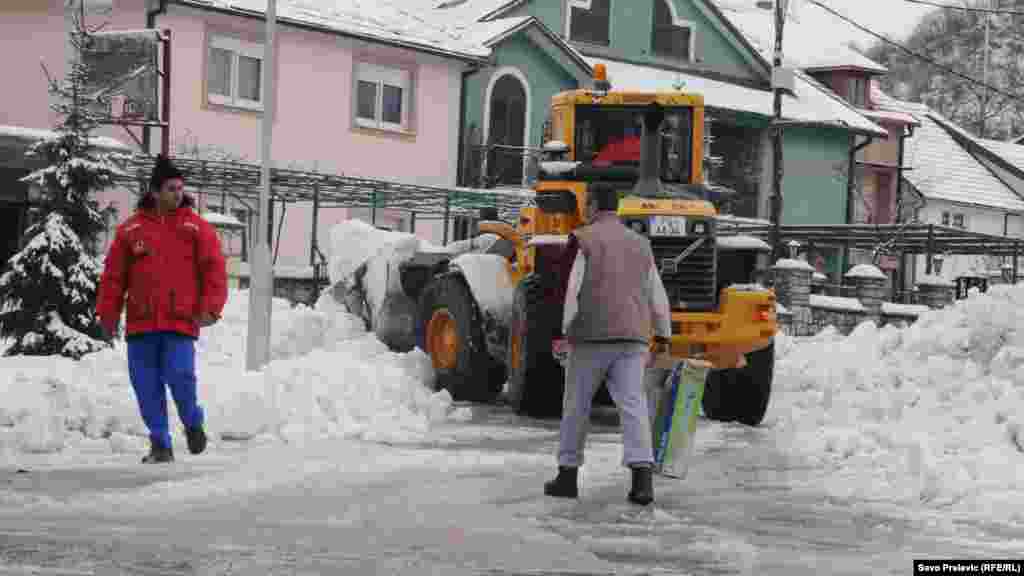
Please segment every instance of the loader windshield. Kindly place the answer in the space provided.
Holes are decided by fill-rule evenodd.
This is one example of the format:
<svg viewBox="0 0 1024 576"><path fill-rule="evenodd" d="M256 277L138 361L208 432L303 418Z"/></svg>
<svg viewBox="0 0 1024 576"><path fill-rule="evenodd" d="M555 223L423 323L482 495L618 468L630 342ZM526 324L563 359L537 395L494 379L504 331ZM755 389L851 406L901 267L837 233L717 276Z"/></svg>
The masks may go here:
<svg viewBox="0 0 1024 576"><path fill-rule="evenodd" d="M619 106L581 105L576 108L575 134L576 148L576 160L597 167L639 167L641 158L641 139L643 132L643 110L638 107ZM692 109L687 107L667 108L665 119L661 126L661 144L660 179L666 183L689 183L691 173Z"/></svg>

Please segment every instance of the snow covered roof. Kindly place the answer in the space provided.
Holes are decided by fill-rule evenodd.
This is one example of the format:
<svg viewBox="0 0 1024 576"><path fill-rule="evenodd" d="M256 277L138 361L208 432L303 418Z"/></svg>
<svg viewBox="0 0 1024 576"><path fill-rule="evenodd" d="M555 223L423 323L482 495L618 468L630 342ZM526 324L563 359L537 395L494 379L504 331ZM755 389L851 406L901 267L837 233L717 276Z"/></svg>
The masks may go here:
<svg viewBox="0 0 1024 576"><path fill-rule="evenodd" d="M406 47L465 59L480 60L490 55L490 49L470 39L456 25L456 21L435 17L422 0L278 0L276 15L281 24L296 24ZM178 3L206 9L225 10L264 17L267 0L174 0Z"/></svg>
<svg viewBox="0 0 1024 576"><path fill-rule="evenodd" d="M855 69L877 74L884 74L888 72L887 68L840 41L831 41L810 24L788 19L785 26L783 51L786 65L810 71L815 70ZM770 58L774 48L773 25L774 13L758 8L741 8L715 1L722 13L747 39L766 58Z"/></svg>
<svg viewBox="0 0 1024 576"><path fill-rule="evenodd" d="M456 28L466 34L467 39L490 48L511 35L531 27L535 27L540 31L559 48L568 54L589 77L592 71L583 54L569 43L560 35L555 33L535 17L527 16L504 18L456 25ZM434 11L435 16L441 11Z"/></svg>
<svg viewBox="0 0 1024 576"><path fill-rule="evenodd" d="M14 138L30 142L34 142L50 138L56 137L57 133L51 130L7 125L0 125L0 137L7 137ZM102 148L127 152L136 150L135 149L114 138L102 136L91 136L92 143Z"/></svg>
<svg viewBox="0 0 1024 576"><path fill-rule="evenodd" d="M741 85L681 72L587 56L586 60L592 66L600 62L606 65L609 80L615 89L657 91L673 90L680 81L684 83L683 90L702 94L706 106L757 114L767 117L773 117L773 93L768 90L761 90ZM783 96L783 119L817 125L828 125L883 137L889 133L883 128L873 123L840 98L802 72L796 71L795 98L788 94Z"/></svg>
<svg viewBox="0 0 1024 576"><path fill-rule="evenodd" d="M445 17L453 20L467 22L474 22L491 19L499 16L517 5L522 4L524 0L411 0L411 2L421 5L428 4L433 9L443 13Z"/></svg>
<svg viewBox="0 0 1024 576"><path fill-rule="evenodd" d="M889 121L898 122L914 126L920 126L920 121L912 115L900 112L884 110L861 110L862 114L873 120Z"/></svg>
<svg viewBox="0 0 1024 576"><path fill-rule="evenodd" d="M877 90L875 94L879 108L912 114L923 123L905 143L905 161L912 169L905 172L905 177L925 198L1024 213L1024 201L958 142L943 126L948 126L955 130L961 130L925 105L897 100Z"/></svg>
<svg viewBox="0 0 1024 576"><path fill-rule="evenodd" d="M976 138L975 140L982 146L994 154L1001 157L1009 163L1013 165L1019 170L1024 171L1024 145L1018 143Z"/></svg>

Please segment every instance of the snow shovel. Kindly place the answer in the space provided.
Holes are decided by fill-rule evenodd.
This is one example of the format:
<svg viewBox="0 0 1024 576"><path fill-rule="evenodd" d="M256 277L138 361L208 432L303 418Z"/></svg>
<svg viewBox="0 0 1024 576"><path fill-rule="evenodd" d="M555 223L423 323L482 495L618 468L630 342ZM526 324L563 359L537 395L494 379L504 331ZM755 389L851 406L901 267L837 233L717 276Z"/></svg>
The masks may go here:
<svg viewBox="0 0 1024 576"><path fill-rule="evenodd" d="M711 364L700 360L687 359L675 362L664 388L658 390L657 406L652 427L653 443L655 454L655 472L664 476L682 479L686 477L694 449L694 440L698 413L702 398L705 380Z"/></svg>

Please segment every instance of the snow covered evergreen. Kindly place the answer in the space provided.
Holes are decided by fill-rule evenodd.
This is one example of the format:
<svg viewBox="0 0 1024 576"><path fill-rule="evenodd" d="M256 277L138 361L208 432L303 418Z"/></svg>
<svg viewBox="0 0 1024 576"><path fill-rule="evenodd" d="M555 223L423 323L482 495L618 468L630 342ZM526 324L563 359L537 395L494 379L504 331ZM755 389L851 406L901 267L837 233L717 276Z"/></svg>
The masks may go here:
<svg viewBox="0 0 1024 576"><path fill-rule="evenodd" d="M78 358L106 347L94 308L101 267L97 259L100 235L114 216L112 207L101 208L96 198L96 192L113 186L126 158L121 154L99 150L89 136L99 123L97 109L104 104L84 94L91 69L81 62L71 62L67 77L59 81L50 79L50 92L58 97L54 108L61 118L54 136L37 142L29 150L28 155L44 160L47 165L23 178L41 190L40 200L32 210L33 223L26 231L25 247L8 262L9 268L0 278L0 337L12 339L13 344L3 355L59 355ZM76 47L89 40L84 31L71 32Z"/></svg>

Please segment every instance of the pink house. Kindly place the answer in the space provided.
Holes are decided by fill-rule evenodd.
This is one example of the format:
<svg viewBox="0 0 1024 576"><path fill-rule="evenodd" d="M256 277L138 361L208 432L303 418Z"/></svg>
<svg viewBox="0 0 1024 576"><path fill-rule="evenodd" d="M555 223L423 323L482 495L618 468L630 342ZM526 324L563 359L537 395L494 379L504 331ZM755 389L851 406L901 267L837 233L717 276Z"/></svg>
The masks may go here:
<svg viewBox="0 0 1024 576"><path fill-rule="evenodd" d="M456 181L462 71L487 59L489 50L462 38L454 31L405 12L399 0L381 0L374 3L337 1L279 0L278 7L276 98L273 111L264 110L264 0L83 0L88 24L108 23L107 29L159 28L172 31L170 146L172 154L214 158L225 156L258 164L260 123L263 113L274 114L273 159L277 166L422 184L452 186ZM0 241L0 248L17 249L19 232L23 227L28 191L16 181L32 167L22 158L33 129L51 129L56 119L48 107L46 81L39 64L40 58L54 75L62 74L72 53L66 42L70 21L64 0L5 0L0 7L0 53L33 55L29 58L4 58L3 75L8 87L0 114L0 213L10 220ZM284 266L306 266L310 264L311 205L296 204L285 210L277 264ZM226 207L219 190L203 188L201 207L248 219L244 199L228 197ZM348 217L368 218L368 210L322 209L317 227L320 247L327 246L331 225ZM107 194L124 219L131 211L136 192L118 189ZM377 225L409 230L408 215L378 210ZM439 242L443 227L436 221L416 222L416 233ZM100 132L138 150L134 140L120 127L108 127ZM151 152L159 151L161 131L152 131ZM275 209L275 225L283 214Z"/></svg>

